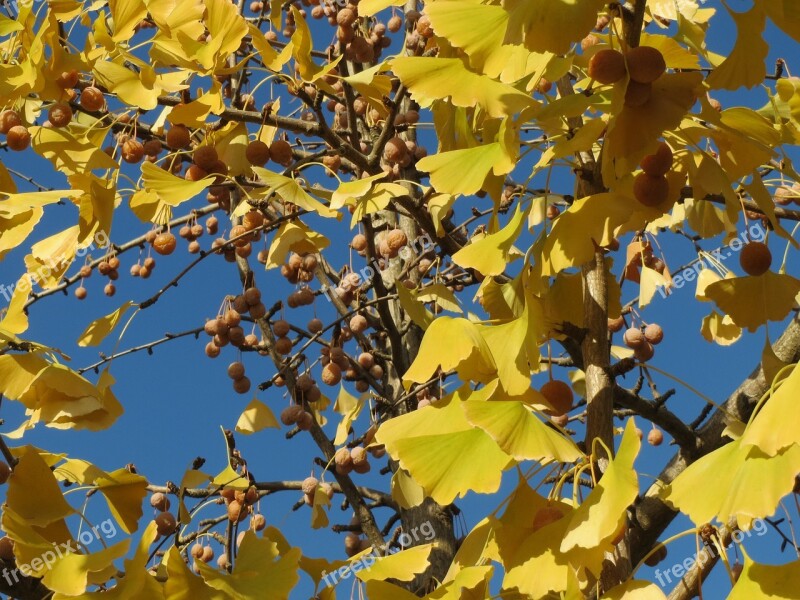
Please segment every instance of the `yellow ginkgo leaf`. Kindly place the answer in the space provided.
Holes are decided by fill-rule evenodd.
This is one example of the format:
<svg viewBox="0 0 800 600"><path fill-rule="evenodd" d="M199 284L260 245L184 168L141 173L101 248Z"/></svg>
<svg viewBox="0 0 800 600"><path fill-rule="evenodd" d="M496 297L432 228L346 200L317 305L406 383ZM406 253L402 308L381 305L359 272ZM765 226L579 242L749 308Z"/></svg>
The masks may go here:
<svg viewBox="0 0 800 600"><path fill-rule="evenodd" d="M571 517L560 547L563 553L577 548L592 549L614 537L626 520L626 509L634 500L638 493L638 479L633 464L641 445L633 419L629 419L618 451L600 481Z"/></svg>
<svg viewBox="0 0 800 600"><path fill-rule="evenodd" d="M53 163L57 170L64 173L68 176L83 173L97 169L119 169L118 163L102 150L99 144L94 143L81 135L74 127L63 128L47 128L35 126L29 128L31 135L31 143L35 152Z"/></svg>
<svg viewBox="0 0 800 600"><path fill-rule="evenodd" d="M288 254L293 251L299 254L315 253L327 247L330 242L326 237L309 228L300 219L294 222L288 221L280 226L269 248L268 258L264 268L268 269L275 268L281 265Z"/></svg>
<svg viewBox="0 0 800 600"><path fill-rule="evenodd" d="M94 64L93 72L98 83L115 94L126 103L144 110L153 110L158 104L157 98L167 89L175 88L176 83L179 89L185 87L181 84L188 74L180 72L175 72L158 75L151 69L143 68L139 74L132 69L112 61L99 61Z"/></svg>
<svg viewBox="0 0 800 600"><path fill-rule="evenodd" d="M38 376L49 364L46 360L36 353L23 353L21 354L6 354L0 355L0 391L7 399L18 400L25 393Z"/></svg>
<svg viewBox="0 0 800 600"><path fill-rule="evenodd" d="M504 175L513 169L514 161L510 160L503 146L499 142L495 142L470 148L452 150L427 156L417 162L417 169L430 173L430 183L437 192L452 195L471 195L480 190L491 173L498 175Z"/></svg>
<svg viewBox="0 0 800 600"><path fill-rule="evenodd" d="M766 60L769 50L769 46L762 37L766 22L766 15L760 3L755 3L749 11L742 13L737 13L728 9L729 14L736 24L737 30L736 42L730 53L721 64L717 66L706 79L706 83L713 89L721 89L736 90L743 86L750 88L763 83L766 72Z"/></svg>
<svg viewBox="0 0 800 600"><path fill-rule="evenodd" d="M78 339L78 345L82 347L93 346L99 345L114 329L122 317L135 303L131 301L127 301L115 311L90 323Z"/></svg>
<svg viewBox="0 0 800 600"><path fill-rule="evenodd" d="M338 212L327 207L310 195L295 179L281 175L259 167L254 167L253 170L259 178L267 187L253 195L257 197L265 197L273 193L280 197L283 201L288 202L308 211L315 212L324 217L330 217L341 218Z"/></svg>
<svg viewBox="0 0 800 600"><path fill-rule="evenodd" d="M721 280L722 278L715 270L708 268L702 268L697 274L697 281L695 295L696 299L702 301L712 301L705 295L705 291L708 285Z"/></svg>
<svg viewBox="0 0 800 600"><path fill-rule="evenodd" d="M426 309L423 303L416 298L416 293L402 285L396 287L398 298L403 309L420 328L426 330L433 321L435 317L430 311Z"/></svg>
<svg viewBox="0 0 800 600"><path fill-rule="evenodd" d="M498 231L487 235L480 239L469 244L454 254L452 258L455 263L464 268L473 268L487 277L502 274L510 260L509 253L514 242L522 231L528 211L524 210L518 205L514 214L506 226Z"/></svg>
<svg viewBox="0 0 800 600"><path fill-rule="evenodd" d="M211 89L205 92L198 90L198 97L190 102L173 107L166 118L170 123L177 124L181 124L191 127L202 127L204 124L209 114L220 114L225 108L221 92L221 84L214 79Z"/></svg>
<svg viewBox="0 0 800 600"><path fill-rule="evenodd" d="M420 289L417 295L417 299L422 302L433 302L444 310L459 313L463 312L453 291L443 283L436 283L427 285Z"/></svg>
<svg viewBox="0 0 800 600"><path fill-rule="evenodd" d="M236 432L248 435L262 430L266 428L279 428L280 426L270 407L254 397L241 414L238 420L235 428Z"/></svg>
<svg viewBox="0 0 800 600"><path fill-rule="evenodd" d="M734 516L741 528L748 529L753 520L770 516L774 513L781 499L793 489L796 474L800 471L800 445L793 445L770 456L755 446L743 446L742 437L717 449L694 462L661 492L665 502L684 513L698 526L708 522L715 518L724 523Z"/></svg>
<svg viewBox="0 0 800 600"><path fill-rule="evenodd" d="M208 177L195 181L191 181L174 175L150 162L145 161L141 166L143 186L145 190L156 194L161 202L173 208L195 197L212 184L214 178Z"/></svg>
<svg viewBox="0 0 800 600"><path fill-rule="evenodd" d="M275 543L269 539L260 538L252 531L247 531L242 539L234 566L231 574L216 569L200 561L197 565L207 585L224 593L227 598L245 599L258 597L267 600L283 600L289 597L291 591L299 580L298 565L301 553L299 548L293 548L280 557Z"/></svg>
<svg viewBox="0 0 800 600"><path fill-rule="evenodd" d="M117 522L126 533L133 533L138 527L138 523L143 513L142 502L147 492L148 479L122 468L96 478L93 483L104 496L111 512Z"/></svg>
<svg viewBox="0 0 800 600"><path fill-rule="evenodd" d="M770 565L754 563L744 550L740 548L744 558L742 571L726 600L749 600L757 598L769 598L775 600L794 600L797 596L797 591L800 587L800 560L793 561L782 565Z"/></svg>
<svg viewBox="0 0 800 600"><path fill-rule="evenodd" d="M423 488L413 480L409 474L403 469L398 469L392 477L390 486L392 497L402 508L409 509L415 506L419 506L425 499L425 493Z"/></svg>
<svg viewBox="0 0 800 600"><path fill-rule="evenodd" d="M344 443L349 435L352 423L357 419L361 411L365 405L365 397L357 398L351 395L342 384L333 409L343 417L337 428L334 440L334 445L338 446Z"/></svg>
<svg viewBox="0 0 800 600"><path fill-rule="evenodd" d="M769 456L775 456L779 451L784 450L795 444L800 444L800 438L792 419L788 419L787 415L793 414L800 391L800 369L795 367L789 376L785 378L777 389L754 417L739 441L743 447L755 446ZM771 383L772 379L768 377L767 382Z"/></svg>
<svg viewBox="0 0 800 600"><path fill-rule="evenodd" d="M424 490L426 495L443 504L449 504L457 497L462 497L470 490L480 493L494 493L499 487L503 469L509 465L510 459L484 431L474 427L467 421L462 408L462 399L469 394L469 388L463 388L433 403L430 407L395 418L382 424L376 433L376 441L385 445L387 451L411 476Z"/></svg>
<svg viewBox="0 0 800 600"><path fill-rule="evenodd" d="M147 15L147 8L142 0L109 0L108 4L111 14L113 25L112 40L116 42L126 42L132 37L142 19Z"/></svg>
<svg viewBox="0 0 800 600"><path fill-rule="evenodd" d="M398 57L391 60L392 70L409 90L413 98L423 107L429 107L433 101L449 98L453 105L461 107L471 107L477 104L492 117L504 117L514 115L535 104L531 97L509 85L497 81L468 69L462 60L457 58L411 57Z"/></svg>
<svg viewBox="0 0 800 600"><path fill-rule="evenodd" d="M31 278L26 272L18 281L14 286L7 309L0 320L0 327L6 331L13 334L19 334L25 332L28 328L28 316L24 310L28 298L31 290ZM0 289L4 295L8 292L7 288Z"/></svg>
<svg viewBox="0 0 800 600"><path fill-rule="evenodd" d="M463 406L467 420L490 435L504 451L518 461L529 460L555 459L560 462L572 462L578 460L582 454L572 441L540 421L524 403L516 401L483 401L467 400Z"/></svg>
<svg viewBox="0 0 800 600"><path fill-rule="evenodd" d="M455 369L462 378L486 383L495 377L496 367L492 354L476 325L467 319L442 316L433 321L425 333L416 358L402 378L405 383L415 382L420 383L427 382L440 366L443 371ZM448 345L443 348L440 342L443 338L449 341Z"/></svg>
<svg viewBox="0 0 800 600"><path fill-rule="evenodd" d="M669 290L669 283L663 274L643 264L641 272L640 281L639 307L643 308L651 302L657 291L663 294Z"/></svg>
<svg viewBox="0 0 800 600"><path fill-rule="evenodd" d="M37 242L31 248L31 254L27 255L24 260L29 274L35 283L44 289L49 289L59 284L61 279L74 260L78 244L79 226L76 225Z"/></svg>
<svg viewBox="0 0 800 600"><path fill-rule="evenodd" d="M202 0L206 10L205 25L210 35L210 41L206 40L197 54L197 58L202 66L209 69L227 66L226 62L229 56L239 48L243 39L248 34L248 27L246 22L235 5L225 0Z"/></svg>
<svg viewBox="0 0 800 600"><path fill-rule="evenodd" d="M356 577L362 581L383 580L394 579L400 581L411 581L417 573L422 573L429 565L429 556L435 544L422 544L389 555L377 557L370 556L372 564L363 563L367 568L354 571ZM365 558L354 557L353 561L361 561Z"/></svg>
<svg viewBox="0 0 800 600"><path fill-rule="evenodd" d="M506 323L491 326L475 325L478 329L489 347L497 367L498 379L507 393L513 396L525 393L530 387L531 372L538 370L540 355L537 344L538 332L544 329L541 315L532 314L527 303L521 316Z"/></svg>
<svg viewBox="0 0 800 600"><path fill-rule="evenodd" d="M6 503L11 510L28 524L40 527L45 527L76 512L66 501L55 476L34 446L25 446L17 456L18 462L9 478L6 499Z"/></svg>
<svg viewBox="0 0 800 600"><path fill-rule="evenodd" d="M721 315L713 310L708 316L704 317L701 327L701 333L708 342L714 342L722 346L728 346L738 341L742 334L742 328L736 325L729 315Z"/></svg>
<svg viewBox="0 0 800 600"><path fill-rule="evenodd" d="M579 3L572 0L505 0L502 7L509 12L509 26L505 41L512 43L523 43L530 50L538 52L548 51L559 54L567 54L573 42L581 41L596 25L597 12L605 3L601 0L585 0Z"/></svg>
<svg viewBox="0 0 800 600"><path fill-rule="evenodd" d="M298 8L292 5L291 10L295 23L296 28L291 36L292 54L296 62L299 74L302 80L310 83L315 82L328 90L329 86L322 78L332 71L341 59L341 55L328 61L322 66L315 65L311 57L313 42L311 32L305 19L300 12Z"/></svg>
<svg viewBox="0 0 800 600"><path fill-rule="evenodd" d="M577 200L554 221L552 229L547 237L542 250L541 266L543 275L553 275L567 268L580 265L591 259L595 251L595 245L604 246L610 243L619 227L627 221L634 209L635 199L610 193L602 193Z"/></svg>
<svg viewBox="0 0 800 600"><path fill-rule="evenodd" d="M52 564L44 573L42 581L53 592L67 596L76 596L85 592L88 584L100 573L107 573L99 579L104 580L116 572L113 561L125 555L128 551L130 544L130 539L125 539L118 543L93 553L80 554L73 552L66 553Z"/></svg>
<svg viewBox="0 0 800 600"><path fill-rule="evenodd" d="M384 116L389 112L383 100L385 97L389 96L392 86L391 81L391 77L382 73L388 68L384 63L380 63L362 71L343 78L347 82L368 102L371 107L378 111L380 115Z"/></svg>
<svg viewBox="0 0 800 600"><path fill-rule="evenodd" d="M363 0L363 4L359 3L359 14L365 16L370 16L374 15L378 12L392 6L401 6L404 4L404 0Z"/></svg>
<svg viewBox="0 0 800 600"><path fill-rule="evenodd" d="M763 275L755 277L747 276L725 279L706 286L705 295L717 304L723 313L729 315L737 326L753 331L768 321L782 321L791 311L795 302L795 298L800 291L800 280L788 275L768 271Z"/></svg>
<svg viewBox="0 0 800 600"><path fill-rule="evenodd" d="M178 547L172 545L166 553L162 564L166 566L167 580L164 585L165 596L171 600L225 600L225 594L206 585L202 579L192 573L180 554Z"/></svg>

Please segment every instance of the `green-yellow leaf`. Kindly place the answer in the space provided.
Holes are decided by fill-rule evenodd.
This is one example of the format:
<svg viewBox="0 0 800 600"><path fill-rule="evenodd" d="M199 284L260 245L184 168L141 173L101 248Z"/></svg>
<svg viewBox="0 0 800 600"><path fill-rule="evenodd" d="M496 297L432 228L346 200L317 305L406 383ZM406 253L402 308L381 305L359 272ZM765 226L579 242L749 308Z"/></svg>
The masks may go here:
<svg viewBox="0 0 800 600"><path fill-rule="evenodd" d="M474 241L457 252L452 257L454 262L464 268L473 268L487 277L503 273L509 261L509 253L514 242L521 232L528 214L527 210L523 211L519 204L513 216L505 227L494 233L486 235L478 241Z"/></svg>
<svg viewBox="0 0 800 600"><path fill-rule="evenodd" d="M82 347L93 346L99 345L114 329L122 317L135 303L131 301L127 301L115 311L90 323L78 339L78 345Z"/></svg>

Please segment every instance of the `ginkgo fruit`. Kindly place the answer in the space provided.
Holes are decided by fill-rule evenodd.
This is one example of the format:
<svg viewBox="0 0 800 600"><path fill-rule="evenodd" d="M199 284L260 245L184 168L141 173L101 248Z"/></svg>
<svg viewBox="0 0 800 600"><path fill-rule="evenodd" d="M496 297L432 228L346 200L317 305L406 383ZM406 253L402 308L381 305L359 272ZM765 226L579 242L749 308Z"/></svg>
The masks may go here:
<svg viewBox="0 0 800 600"><path fill-rule="evenodd" d="M331 386L337 385L341 380L341 368L335 363L331 362L323 367L321 377L324 384Z"/></svg>
<svg viewBox="0 0 800 600"><path fill-rule="evenodd" d="M593 55L589 61L588 72L589 77L602 84L612 84L622 79L626 75L625 58L622 53L614 49L607 48L600 50Z"/></svg>
<svg viewBox="0 0 800 600"><path fill-rule="evenodd" d="M607 319L607 326L609 331L613 333L617 333L617 332L621 331L625 324L624 319L621 315L619 317L612 319L611 318Z"/></svg>
<svg viewBox="0 0 800 600"><path fill-rule="evenodd" d="M633 350L640 347L646 343L645 337L642 331L636 327L631 327L624 332L623 339L624 344Z"/></svg>
<svg viewBox="0 0 800 600"><path fill-rule="evenodd" d="M288 321L281 319L274 321L272 328L275 335L279 337L286 336L289 332L291 327Z"/></svg>
<svg viewBox="0 0 800 600"><path fill-rule="evenodd" d="M573 399L573 393L571 387L563 381L551 379L543 385L540 391L547 401L551 408L547 413L553 415L559 415L567 413L572 407Z"/></svg>
<svg viewBox="0 0 800 600"><path fill-rule="evenodd" d="M239 361L235 361L230 364L227 369L227 374L231 379L236 380L243 378L245 375L245 368L243 364Z"/></svg>
<svg viewBox="0 0 800 600"><path fill-rule="evenodd" d="M655 207L665 202L669 197L669 183L665 176L653 176L643 172L635 176L633 190L635 198L642 204L649 207Z"/></svg>
<svg viewBox="0 0 800 600"><path fill-rule="evenodd" d="M667 175L672 166L673 154L669 146L664 142L660 142L656 152L643 158L640 164L642 169L646 174L655 177Z"/></svg>
<svg viewBox="0 0 800 600"><path fill-rule="evenodd" d="M104 294L109 297L114 296L116 289L114 285L115 284L108 282L104 287Z"/></svg>
<svg viewBox="0 0 800 600"><path fill-rule="evenodd" d="M301 490L306 494L313 495L315 492L319 483L316 477L310 476L303 480L301 484Z"/></svg>
<svg viewBox="0 0 800 600"><path fill-rule="evenodd" d="M355 333L362 333L367 329L368 325L367 319L363 315L357 314L350 318L349 326L351 330Z"/></svg>
<svg viewBox="0 0 800 600"><path fill-rule="evenodd" d="M203 551L200 557L200 560L205 563L209 563L214 557L214 552L213 548L209 545L203 547Z"/></svg>
<svg viewBox="0 0 800 600"><path fill-rule="evenodd" d="M86 298L88 293L86 288L83 286L79 286L79 287L75 289L74 294L77 299L82 300Z"/></svg>
<svg viewBox="0 0 800 600"><path fill-rule="evenodd" d="M770 268L772 261L772 255L766 243L751 241L743 246L739 256L740 265L745 272L751 276L760 276L767 272Z"/></svg>
<svg viewBox="0 0 800 600"><path fill-rule="evenodd" d="M0 112L0 133L6 135L10 130L13 127L22 125L22 121L17 111L9 109Z"/></svg>
<svg viewBox="0 0 800 600"><path fill-rule="evenodd" d="M647 341L652 344L656 345L660 343L663 339L664 334L663 329L659 324L652 323L647 325L644 331L644 336Z"/></svg>
<svg viewBox="0 0 800 600"><path fill-rule="evenodd" d="M662 53L656 48L648 46L641 46L627 50L625 57L627 67L631 80L644 84L648 84L657 80L666 71L666 63Z"/></svg>
<svg viewBox="0 0 800 600"><path fill-rule="evenodd" d="M281 411L280 420L284 425L289 426L297 423L301 416L304 411L302 407L298 405L290 405Z"/></svg>
<svg viewBox="0 0 800 600"><path fill-rule="evenodd" d="M187 127L183 125L178 124L176 125L172 125L167 131L165 138L166 143L168 147L174 150L178 150L186 148L190 145L191 139L191 133Z"/></svg>
<svg viewBox="0 0 800 600"><path fill-rule="evenodd" d="M161 492L157 492L152 494L150 498L150 505L157 510L163 512L168 511L170 507L170 503L169 499L167 495Z"/></svg>
<svg viewBox="0 0 800 600"><path fill-rule="evenodd" d="M8 148L15 151L23 151L29 147L31 140L31 135L27 128L21 125L15 125L8 130L6 140Z"/></svg>
<svg viewBox="0 0 800 600"><path fill-rule="evenodd" d="M192 557L199 560L203 555L204 551L204 547L201 543L196 543L191 547L190 553Z"/></svg>
<svg viewBox="0 0 800 600"><path fill-rule="evenodd" d="M634 349L634 358L641 362L646 362L651 359L654 355L654 346L649 342L645 342L638 347Z"/></svg>
<svg viewBox="0 0 800 600"><path fill-rule="evenodd" d="M405 233L399 229L393 229L388 232L386 236L386 243L391 253L396 255L398 251L408 243L408 239Z"/></svg>
<svg viewBox="0 0 800 600"><path fill-rule="evenodd" d="M386 161L391 164L398 163L402 161L406 155L408 150L404 140L402 138L395 136L387 141L384 147L384 151L383 156Z"/></svg>
<svg viewBox="0 0 800 600"><path fill-rule="evenodd" d="M170 232L162 232L157 235L154 240L152 246L155 251L156 252L161 255L168 255L174 252L177 245L177 241L174 235Z"/></svg>
<svg viewBox="0 0 800 600"><path fill-rule="evenodd" d="M99 111L103 108L105 101L104 96L102 91L94 86L91 86L86 88L81 92L80 101L81 106L86 110L90 112L95 112Z"/></svg>
<svg viewBox="0 0 800 600"><path fill-rule="evenodd" d="M249 515L249 507L235 500L231 500L227 506L227 513L229 521L234 522L241 522Z"/></svg>
<svg viewBox="0 0 800 600"><path fill-rule="evenodd" d="M278 337L275 342L275 349L278 354L283 355L287 355L292 352L293 344L290 338L286 337Z"/></svg>
<svg viewBox="0 0 800 600"><path fill-rule="evenodd" d="M667 556L667 547L661 543L653 552L649 557L644 560L645 564L650 567L654 567L664 560Z"/></svg>
<svg viewBox="0 0 800 600"><path fill-rule="evenodd" d="M142 143L135 139L129 139L122 144L121 155L124 161L132 164L139 163L144 156L144 148Z"/></svg>
<svg viewBox="0 0 800 600"><path fill-rule="evenodd" d="M663 441L663 433L658 428L652 428L648 434L647 439L648 443L653 446L656 447L661 445Z"/></svg>
<svg viewBox="0 0 800 600"><path fill-rule="evenodd" d="M204 170L208 172L214 168L219 158L218 154L214 146L208 145L203 145L195 148L192 153L192 159L194 163Z"/></svg>
<svg viewBox="0 0 800 600"><path fill-rule="evenodd" d="M278 139L273 142L269 148L270 158L277 163L285 167L289 166L292 162L293 158L292 148L288 142L284 140Z"/></svg>
<svg viewBox="0 0 800 600"><path fill-rule="evenodd" d="M361 538L357 534L353 533L349 533L345 536L344 541L345 553L351 557L360 552L361 548Z"/></svg>
<svg viewBox="0 0 800 600"><path fill-rule="evenodd" d="M71 107L66 103L59 102L52 105L48 112L48 119L54 127L66 127L71 122L73 115Z"/></svg>
<svg viewBox="0 0 800 600"><path fill-rule="evenodd" d="M158 535L168 535L174 532L177 527L177 522L175 516L170 512L165 511L160 513L156 516L155 521L157 528Z"/></svg>
<svg viewBox="0 0 800 600"><path fill-rule="evenodd" d="M393 15L387 22L386 27L390 32L395 33L399 31L403 26L403 19L397 15Z"/></svg>
<svg viewBox="0 0 800 600"><path fill-rule="evenodd" d="M347 448L341 448L335 452L334 459L337 473L342 474L348 474L353 468L350 452Z"/></svg>
<svg viewBox="0 0 800 600"><path fill-rule="evenodd" d="M251 518L250 525L250 529L257 531L262 531L266 526L266 521L265 517L261 514L254 514Z"/></svg>

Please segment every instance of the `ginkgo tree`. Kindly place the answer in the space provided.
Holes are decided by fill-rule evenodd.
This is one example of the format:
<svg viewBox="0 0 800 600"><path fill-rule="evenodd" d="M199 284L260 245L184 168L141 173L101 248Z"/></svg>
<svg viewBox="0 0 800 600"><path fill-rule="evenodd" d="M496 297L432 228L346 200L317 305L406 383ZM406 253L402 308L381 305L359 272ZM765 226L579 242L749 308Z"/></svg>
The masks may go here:
<svg viewBox="0 0 800 600"><path fill-rule="evenodd" d="M319 0L232 2L228 0L20 0L0 14L0 254L17 282L0 288L7 301L0 322L0 395L24 408L24 419L4 422L0 562L16 575L0 578L0 591L14 598L289 598L301 588L332 600L350 575L367 598L693 598L717 564L730 578L713 593L737 599L798 597L798 560L772 566L734 542L800 491L800 437L797 432L800 280L787 272L800 216L800 178L790 159L800 139L800 83L783 60L768 74L769 28L800 42L800 14L791 0L754 0L744 12L692 0L428 0ZM195 345L202 337L207 360L229 358L230 393L250 399L244 410L218 405L226 466L222 471L174 464L169 482L147 478L147 456L134 453L137 465L106 465L102 455L81 457L26 442L31 429L102 430L113 428L131 399L115 393L115 369L132 354L166 344ZM653 362L669 324L649 321L648 308L688 283L708 313L687 345L707 353L744 339L744 330L766 334L756 369L728 399L711 399L687 385L659 393L655 380L679 379ZM194 329L126 348L124 335L144 311L169 321L174 287L211 262L238 275L236 290L209 286L195 304L179 308L196 320ZM73 349L25 336L31 324L99 293L126 300L88 324ZM323 527L343 534L339 559L319 558L313 543L294 545L266 506L265 495L300 495L311 514L308 541ZM269 481L264 457L236 449L241 436L260 437L275 456L303 443L315 449L311 476L293 481ZM643 576L642 566L662 562L673 540L690 535L704 554L667 589ZM78 543L92 504L129 536L99 551ZM676 452L651 484L636 469L648 445L671 439ZM458 535L459 502L488 494L494 507ZM82 348L102 348L99 361L78 369L69 357ZM703 400L694 419L675 407L676 397ZM716 49L726 20L736 33L730 53ZM694 259L679 268L671 249L688 242ZM665 533L680 513L692 526L673 537ZM156 279L154 294L137 293L134 279ZM61 214L57 233L42 225L55 210ZM284 440L266 439L269 428L284 428ZM766 333L769 322L783 330L774 343ZM663 314L682 319L675 303Z"/></svg>

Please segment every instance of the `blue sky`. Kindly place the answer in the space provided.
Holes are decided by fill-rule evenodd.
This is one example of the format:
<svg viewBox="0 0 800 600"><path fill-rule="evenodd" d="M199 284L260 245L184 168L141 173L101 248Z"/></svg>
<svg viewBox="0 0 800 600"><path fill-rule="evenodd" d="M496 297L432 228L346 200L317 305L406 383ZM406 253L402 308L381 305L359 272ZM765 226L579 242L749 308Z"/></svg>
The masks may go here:
<svg viewBox="0 0 800 600"><path fill-rule="evenodd" d="M111 371L118 382L113 389L126 411L112 428L98 433L53 430L39 427L25 436L24 442L89 460L109 471L131 462L155 484L178 481L197 455L207 458L204 470L215 474L225 466L225 447L219 427L232 428L253 394L235 395L224 370L237 356L228 346L215 361L204 357L205 336L196 341L188 337L156 348L153 355L139 353L114 361ZM725 349L708 343L699 336L700 321L711 308L694 300L692 286L687 286L666 299L658 298L642 313L645 320L662 324L666 335L652 362L720 402L738 386L756 364L764 343L764 328L753 334L745 333L739 343ZM136 253L123 254L116 297L103 297L101 279L96 272L86 283L90 297L85 302L55 294L31 308L31 328L23 337L60 348L72 357L71 367L83 367L97 360L97 349L77 349L74 341L90 321L117 308L124 300L143 301L181 270L190 258L181 239L175 255L160 259L150 280L134 279L126 275ZM241 291L236 269L219 259L205 260L154 306L138 314L119 345L120 350L202 325L206 318L214 317L224 296ZM303 479L312 471L320 473L311 460L319 453L305 434L286 441L283 430L268 429L252 436L237 435L237 444L258 480ZM284 492L263 499L260 505L269 525L279 526L292 544L301 546L310 556L344 558L342 535L310 529L310 509L290 510L300 494ZM468 530L512 490L517 478L513 470L506 474L500 491L491 497L472 494L458 503ZM781 563L794 558L790 548L781 554L779 539L771 529L766 536L752 536L744 543L751 556L762 562ZM654 372L660 390L679 389L668 405L675 412L691 421L702 408L704 401L683 387ZM641 486L647 486L675 450L667 441L658 449L645 445L637 462ZM65 185L63 178L51 175L51 165L29 152L22 155L2 154L7 165L31 173L43 173L42 183L59 189ZM71 205L49 207L36 235L36 240L76 223L78 211ZM112 237L118 244L147 230L125 205L116 212ZM728 52L735 37L723 8L712 21L709 45L716 52ZM672 266L686 263L695 256L691 245L684 238L667 234L658 238ZM267 306L292 290L275 270L257 273L257 282L267 298ZM766 38L773 44L767 64L770 69L777 57L790 58L796 54L796 45L770 25ZM727 107L741 104L758 109L768 100L765 91L756 89L749 92L714 95ZM268 359L247 353L243 359L254 386L275 373ZM25 251L14 251L0 265L0 284L14 284L22 268ZM332 246L327 256L339 266L348 258L346 220L332 233ZM668 558L660 565L661 571L695 552L691 536L671 545ZM723 571L719 566L703 589L706 600L725 597L728 589ZM19 404L3 402L4 431L15 429L23 417ZM256 395L277 413L288 403L281 390L272 388ZM355 475L356 483L388 490L389 476L379 476L375 467L369 475ZM471 207L487 208L489 200L463 199L458 202L457 216L468 215ZM553 180L555 193L571 193L571 181L561 173ZM348 523L350 514L338 510L338 496L331 511L331 523ZM291 319L303 324L313 316L310 308L291 311ZM105 508L95 496L90 511L96 521L105 519ZM687 519L677 518L666 534L670 536L690 526ZM326 323L333 310L322 300L317 303L318 314ZM771 237L774 255L782 254L784 242ZM787 272L798 275L796 259L790 252ZM623 301L638 292L628 282L623 289ZM110 354L116 338L112 335L99 350ZM728 4L736 10L745 10L751 3L735 0ZM741 274L735 255L725 265ZM641 575L655 581L654 570L642 567ZM769 327L774 340L780 332L780 324ZM718 246L711 239L702 244L708 251ZM366 413L357 422L359 433L365 427ZM204 198L192 202L192 208L205 206ZM307 577L297 592L310 590ZM322 390L335 398L336 387ZM335 418L327 428L332 436L336 423ZM648 426L640 418L637 422L646 433ZM211 239L206 235L201 240L206 248ZM634 372L624 382L633 386ZM787 508L798 517L790 499ZM331 186L331 179L320 179L321 184ZM717 1L704 3L721 9Z"/></svg>

